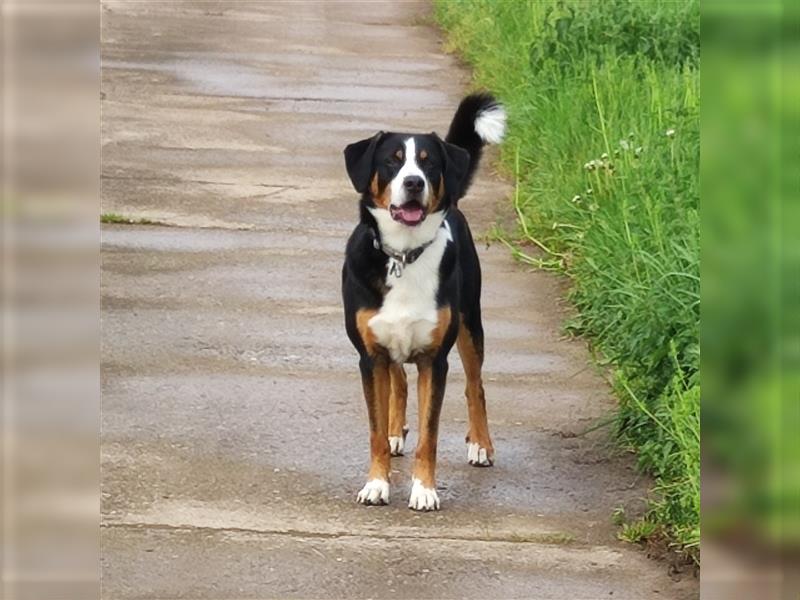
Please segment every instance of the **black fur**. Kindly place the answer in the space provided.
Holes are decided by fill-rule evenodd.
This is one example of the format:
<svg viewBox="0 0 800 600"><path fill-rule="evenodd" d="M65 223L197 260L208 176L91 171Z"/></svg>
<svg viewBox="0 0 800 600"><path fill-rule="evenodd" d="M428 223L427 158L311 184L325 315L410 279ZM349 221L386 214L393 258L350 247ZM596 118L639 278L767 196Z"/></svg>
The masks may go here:
<svg viewBox="0 0 800 600"><path fill-rule="evenodd" d="M498 102L490 94L481 93L466 96L460 104L452 121L445 141L467 150L471 160L464 182L464 192L469 187L482 155L484 142L475 131L474 124L476 119L480 113L490 110L498 106ZM460 196L453 201L458 202Z"/></svg>
<svg viewBox="0 0 800 600"><path fill-rule="evenodd" d="M373 160L375 149L385 134L383 132L379 132L370 138L351 144L346 147L344 152L347 169L348 174L354 187L359 193L363 193L367 190L373 170Z"/></svg>

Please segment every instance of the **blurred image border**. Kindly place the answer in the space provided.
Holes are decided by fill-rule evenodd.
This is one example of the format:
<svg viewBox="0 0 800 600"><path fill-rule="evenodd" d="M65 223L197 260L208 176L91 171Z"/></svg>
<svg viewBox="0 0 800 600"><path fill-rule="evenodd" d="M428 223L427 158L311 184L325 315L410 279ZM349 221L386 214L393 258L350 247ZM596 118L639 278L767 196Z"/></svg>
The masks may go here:
<svg viewBox="0 0 800 600"><path fill-rule="evenodd" d="M2 4L3 86L3 153L2 294L3 298L2 537L3 599L99 598L99 224L99 48L100 4L96 2L41 2L34 0L5 0Z"/></svg>
<svg viewBox="0 0 800 600"><path fill-rule="evenodd" d="M797 566L800 553L800 408L798 294L800 246L798 239L798 156L800 89L798 82L798 8L778 1L748 2L709 2L701 4L701 206L702 406L702 541L701 592L703 598L797 598L800 591Z"/></svg>

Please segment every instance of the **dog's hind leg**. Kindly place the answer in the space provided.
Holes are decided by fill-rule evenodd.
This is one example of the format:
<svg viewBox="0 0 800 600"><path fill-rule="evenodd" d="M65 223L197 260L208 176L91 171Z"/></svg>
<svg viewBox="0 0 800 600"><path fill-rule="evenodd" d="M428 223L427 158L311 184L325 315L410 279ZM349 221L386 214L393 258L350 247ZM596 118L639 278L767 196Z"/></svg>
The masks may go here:
<svg viewBox="0 0 800 600"><path fill-rule="evenodd" d="M477 322L472 323L472 332L462 321L457 340L457 346L462 362L466 377L466 388L465 392L468 408L469 428L466 438L468 446L468 462L475 466L492 466L494 459L494 450L489 433L485 396L482 380L483 348L483 336L482 327L478 318Z"/></svg>
<svg viewBox="0 0 800 600"><path fill-rule="evenodd" d="M389 367L391 386L389 404L389 441L391 456L400 456L404 455L405 439L409 430L406 421L407 391L407 382L406 373L402 364L392 363Z"/></svg>

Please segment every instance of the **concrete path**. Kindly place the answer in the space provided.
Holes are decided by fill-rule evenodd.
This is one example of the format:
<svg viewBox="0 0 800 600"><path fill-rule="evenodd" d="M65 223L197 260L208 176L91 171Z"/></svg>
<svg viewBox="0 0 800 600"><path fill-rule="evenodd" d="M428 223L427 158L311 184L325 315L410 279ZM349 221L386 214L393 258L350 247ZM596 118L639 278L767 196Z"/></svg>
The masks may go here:
<svg viewBox="0 0 800 600"><path fill-rule="evenodd" d="M614 404L581 343L562 339L563 290L557 278L521 269L502 247L483 248L487 394L497 456L494 469L476 469L466 464L464 378L455 352L442 421L439 472L442 512L420 515L406 509L411 457L394 459L392 505L367 508L354 503L368 464L368 435L355 354L345 336L339 291L343 245L356 219L357 198L346 179L341 152L345 144L384 129L444 132L469 78L455 59L441 52L439 33L428 25L426 4L399 3L105 2L102 33L103 211L162 222L173 226L103 226L103 388L103 594L105 598L690 598L697 592L694 580L672 581L665 565L616 540L610 516L616 506L640 507L646 485L608 439L608 428L576 436L606 418ZM478 233L504 214L509 188L491 174L491 154L463 206ZM417 422L413 400L408 421Z"/></svg>

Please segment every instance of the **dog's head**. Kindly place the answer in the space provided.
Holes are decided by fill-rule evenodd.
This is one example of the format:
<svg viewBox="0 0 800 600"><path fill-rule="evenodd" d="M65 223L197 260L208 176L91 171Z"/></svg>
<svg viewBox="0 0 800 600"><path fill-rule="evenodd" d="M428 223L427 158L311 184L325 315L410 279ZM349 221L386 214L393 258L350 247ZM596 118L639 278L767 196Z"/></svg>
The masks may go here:
<svg viewBox="0 0 800 600"><path fill-rule="evenodd" d="M468 152L457 146L444 142L435 133L422 135L378 132L375 136L349 145L344 150L347 171L354 187L373 210L387 210L393 220L409 227L417 226L433 213L446 210L460 195L468 169L470 158Z"/></svg>

